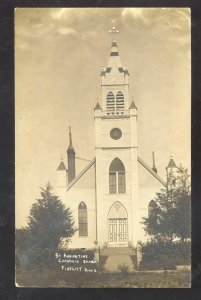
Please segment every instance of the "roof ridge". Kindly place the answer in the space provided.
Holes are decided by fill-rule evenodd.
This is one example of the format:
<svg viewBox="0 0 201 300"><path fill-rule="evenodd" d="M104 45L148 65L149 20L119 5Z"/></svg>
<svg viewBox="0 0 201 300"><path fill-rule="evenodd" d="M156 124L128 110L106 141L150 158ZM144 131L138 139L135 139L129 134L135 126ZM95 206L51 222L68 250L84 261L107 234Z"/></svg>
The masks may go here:
<svg viewBox="0 0 201 300"><path fill-rule="evenodd" d="M166 182L156 173L151 169L152 168L147 165L149 164L146 164L138 155L137 159L140 164L148 171L161 183L166 187Z"/></svg>
<svg viewBox="0 0 201 300"><path fill-rule="evenodd" d="M83 176L87 171L95 162L96 158L95 158L91 161L90 161L88 165L79 173L67 187L67 191Z"/></svg>

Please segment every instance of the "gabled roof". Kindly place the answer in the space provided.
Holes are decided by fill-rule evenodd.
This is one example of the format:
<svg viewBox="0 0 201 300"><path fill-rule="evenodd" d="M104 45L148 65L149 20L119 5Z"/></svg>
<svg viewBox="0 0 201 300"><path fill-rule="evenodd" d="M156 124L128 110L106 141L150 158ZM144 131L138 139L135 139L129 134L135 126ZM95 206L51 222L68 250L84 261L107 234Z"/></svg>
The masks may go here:
<svg viewBox="0 0 201 300"><path fill-rule="evenodd" d="M61 171L65 170L66 171L67 170L65 165L63 161L61 161L57 169L57 171Z"/></svg>
<svg viewBox="0 0 201 300"><path fill-rule="evenodd" d="M79 180L91 167L91 166L95 164L96 159L94 158L93 160L89 162L89 163L76 177L67 187L67 191L71 189L71 187L73 187ZM164 186L166 186L166 182L156 173L139 157L137 158L139 163L149 172Z"/></svg>
<svg viewBox="0 0 201 300"><path fill-rule="evenodd" d="M166 186L166 182L155 172L138 156L138 158L137 158L139 163L149 172L162 184L165 186Z"/></svg>
<svg viewBox="0 0 201 300"><path fill-rule="evenodd" d="M88 171L91 166L95 164L95 158L91 161L90 161L88 165L77 175L74 179L67 187L67 191L73 186L74 186L75 183Z"/></svg>

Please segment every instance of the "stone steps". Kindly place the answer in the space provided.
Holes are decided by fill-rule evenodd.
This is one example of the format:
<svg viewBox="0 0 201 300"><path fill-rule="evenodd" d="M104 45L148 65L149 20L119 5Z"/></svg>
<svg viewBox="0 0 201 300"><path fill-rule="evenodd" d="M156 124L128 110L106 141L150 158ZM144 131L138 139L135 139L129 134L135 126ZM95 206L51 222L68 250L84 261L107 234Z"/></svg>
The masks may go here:
<svg viewBox="0 0 201 300"><path fill-rule="evenodd" d="M101 255L105 256L120 255L136 255L136 250L132 248L126 247L109 247L107 248L106 248L102 250L101 251Z"/></svg>
<svg viewBox="0 0 201 300"><path fill-rule="evenodd" d="M104 266L104 270L107 272L133 272L134 270L134 266L132 261L131 256L136 256L136 252L135 249L127 247L110 247L102 250L100 254L102 255L100 256L106 256L107 258Z"/></svg>
<svg viewBox="0 0 201 300"><path fill-rule="evenodd" d="M134 271L134 267L131 259L129 255L125 255L121 254L120 255L116 255L108 256L108 257L105 264L104 269L105 271L110 272L124 272L124 270L128 270L128 272L132 272Z"/></svg>

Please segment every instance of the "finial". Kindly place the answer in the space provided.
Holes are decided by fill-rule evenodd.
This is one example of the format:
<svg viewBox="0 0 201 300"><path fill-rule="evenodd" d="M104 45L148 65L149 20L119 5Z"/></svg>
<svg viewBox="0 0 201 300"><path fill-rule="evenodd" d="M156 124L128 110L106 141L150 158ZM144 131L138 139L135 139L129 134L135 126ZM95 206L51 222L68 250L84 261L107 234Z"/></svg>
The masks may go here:
<svg viewBox="0 0 201 300"><path fill-rule="evenodd" d="M155 164L155 158L154 151L152 151L153 165L152 169L156 174L157 172L157 170Z"/></svg>
<svg viewBox="0 0 201 300"><path fill-rule="evenodd" d="M109 34L112 34L113 42L115 42L114 36L116 36L114 35L119 33L119 32L114 25L110 31L109 29Z"/></svg>

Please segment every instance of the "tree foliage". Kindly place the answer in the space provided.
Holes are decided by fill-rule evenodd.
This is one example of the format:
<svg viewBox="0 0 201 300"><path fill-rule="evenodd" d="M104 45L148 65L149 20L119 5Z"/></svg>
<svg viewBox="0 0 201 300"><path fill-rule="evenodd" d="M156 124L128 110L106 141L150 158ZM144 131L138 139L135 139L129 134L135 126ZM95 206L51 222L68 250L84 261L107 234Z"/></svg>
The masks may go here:
<svg viewBox="0 0 201 300"><path fill-rule="evenodd" d="M65 206L60 200L52 191L52 186L48 183L45 188L41 188L41 198L36 200L36 202L32 205L28 219L28 225L27 227L16 230L16 266L20 268L29 269L34 267L39 268L56 266L55 251L57 251L61 238L66 238L67 243L77 230L74 225L74 221L70 209L65 207Z"/></svg>
<svg viewBox="0 0 201 300"><path fill-rule="evenodd" d="M143 258L140 264L140 269L175 269L175 266L180 265L186 265L191 263L191 259L190 254L191 250L191 246L190 242L165 242L161 240L152 239L145 244L141 243L141 248L142 258Z"/></svg>
<svg viewBox="0 0 201 300"><path fill-rule="evenodd" d="M149 235L149 239L147 243L141 243L142 260L140 265L142 269L156 269L161 268L168 269L175 268L175 266L181 264L183 265L190 264L190 243L189 241L191 233L190 222L190 216L191 194L188 170L180 166L179 168L169 169L167 171L167 184L156 196L153 200L155 204L151 208L148 217L143 219L144 229L147 235Z"/></svg>
<svg viewBox="0 0 201 300"><path fill-rule="evenodd" d="M52 193L52 187L49 182L45 188L41 188L41 198L36 201L32 206L28 220L28 227L30 238L31 244L38 248L47 248L51 249L53 248L57 248L61 238L62 237L69 239L73 236L76 230L74 224L74 220L71 213L70 209L65 207L65 205L60 201L59 197Z"/></svg>
<svg viewBox="0 0 201 300"><path fill-rule="evenodd" d="M157 192L156 196L154 200L156 204L151 213L148 217L143 219L144 228L146 233L152 238L155 238L155 240L159 240L171 242L178 240L184 241L190 237L190 211L191 195L189 177L188 170L181 166L175 170L168 170L167 181L167 186L158 193Z"/></svg>

